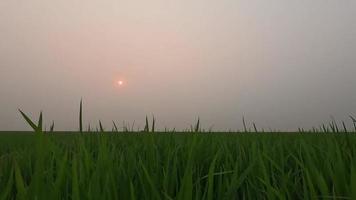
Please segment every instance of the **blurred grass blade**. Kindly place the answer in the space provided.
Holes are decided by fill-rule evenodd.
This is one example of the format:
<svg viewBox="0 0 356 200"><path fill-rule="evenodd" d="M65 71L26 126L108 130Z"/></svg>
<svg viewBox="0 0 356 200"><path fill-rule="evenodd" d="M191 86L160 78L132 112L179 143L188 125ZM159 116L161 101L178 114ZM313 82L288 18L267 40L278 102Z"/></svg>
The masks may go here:
<svg viewBox="0 0 356 200"><path fill-rule="evenodd" d="M54 132L54 127L55 125L53 120L52 123L50 127L50 132Z"/></svg>
<svg viewBox="0 0 356 200"><path fill-rule="evenodd" d="M34 124L36 123L32 123L34 122L23 112L19 109L19 111L23 117L26 121L31 127L35 132L38 132L38 127Z"/></svg>
<svg viewBox="0 0 356 200"><path fill-rule="evenodd" d="M41 110L38 122L38 126L37 127L39 132L42 132L43 128L43 121L42 112Z"/></svg>
<svg viewBox="0 0 356 200"><path fill-rule="evenodd" d="M80 104L79 119L79 129L81 134L83 131L83 122L82 113L83 115L82 110L83 112L82 107L82 99L80 100Z"/></svg>
<svg viewBox="0 0 356 200"><path fill-rule="evenodd" d="M9 178L5 187L3 191L2 192L1 197L0 199L3 200L8 199L12 199L10 198L11 196L11 192L13 187L14 177L14 169L13 166L9 175Z"/></svg>
<svg viewBox="0 0 356 200"><path fill-rule="evenodd" d="M25 200L27 199L26 195L27 191L25 187L24 181L22 176L21 171L15 159L14 163L15 169L15 178L17 194L16 195L16 199Z"/></svg>
<svg viewBox="0 0 356 200"><path fill-rule="evenodd" d="M99 124L100 132L104 132L104 129L101 121L99 119Z"/></svg>
<svg viewBox="0 0 356 200"><path fill-rule="evenodd" d="M114 129L115 132L119 132L118 128L115 122L113 121L112 120Z"/></svg>
<svg viewBox="0 0 356 200"><path fill-rule="evenodd" d="M198 120L195 126L195 129L194 130L196 133L200 131L200 119L198 116Z"/></svg>
<svg viewBox="0 0 356 200"><path fill-rule="evenodd" d="M149 132L149 125L148 118L146 115L145 123L144 132Z"/></svg>
<svg viewBox="0 0 356 200"><path fill-rule="evenodd" d="M258 130L255 123L253 121L253 126L256 134L257 132L258 134Z"/></svg>
<svg viewBox="0 0 356 200"><path fill-rule="evenodd" d="M209 200L213 200L214 194L214 174L216 162L219 154L219 151L214 157L214 158L209 168L208 179L208 194L207 199Z"/></svg>
<svg viewBox="0 0 356 200"><path fill-rule="evenodd" d="M352 116L350 114L349 118L350 117L353 123L354 127L354 131L356 132L356 119Z"/></svg>
<svg viewBox="0 0 356 200"><path fill-rule="evenodd" d="M130 181L130 199L132 200L136 200L134 187L132 181Z"/></svg>
<svg viewBox="0 0 356 200"><path fill-rule="evenodd" d="M242 120L243 122L244 132L248 132L247 129L247 128L244 116L243 116Z"/></svg>
<svg viewBox="0 0 356 200"><path fill-rule="evenodd" d="M152 127L151 132L155 132L155 117L153 115Z"/></svg>

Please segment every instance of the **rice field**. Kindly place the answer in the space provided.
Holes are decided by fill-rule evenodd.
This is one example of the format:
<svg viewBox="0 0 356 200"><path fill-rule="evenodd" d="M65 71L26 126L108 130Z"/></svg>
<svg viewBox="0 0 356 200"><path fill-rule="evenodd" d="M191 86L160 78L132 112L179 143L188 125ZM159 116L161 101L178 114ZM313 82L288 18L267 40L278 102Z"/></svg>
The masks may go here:
<svg viewBox="0 0 356 200"><path fill-rule="evenodd" d="M356 133L338 127L336 123L331 123L323 128L293 133L267 133L253 132L244 124L244 131L237 133L217 133L201 130L199 121L186 132L167 131L159 133L155 128L155 120L146 120L145 128L140 132L135 132L127 128L120 132L114 122L113 131L107 132L100 122L97 130L83 131L82 105L80 108L78 132L54 132L54 123L48 131L43 130L42 113L36 123L20 110L26 122L33 128L34 132L0 132L0 199L153 199L181 200L192 199L356 199Z"/></svg>
<svg viewBox="0 0 356 200"><path fill-rule="evenodd" d="M1 133L0 138L0 199L194 199L356 199L356 136L352 134L285 134L279 133L261 134L245 133L241 134L225 133L121 133L97 133L93 134L63 133L40 134L26 133Z"/></svg>

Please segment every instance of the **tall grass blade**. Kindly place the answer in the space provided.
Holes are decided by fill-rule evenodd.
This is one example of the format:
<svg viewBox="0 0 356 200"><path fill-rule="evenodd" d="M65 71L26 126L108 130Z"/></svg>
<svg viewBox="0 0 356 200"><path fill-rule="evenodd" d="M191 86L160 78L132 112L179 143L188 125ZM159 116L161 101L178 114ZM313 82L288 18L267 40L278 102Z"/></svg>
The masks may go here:
<svg viewBox="0 0 356 200"><path fill-rule="evenodd" d="M198 116L198 120L195 126L194 132L196 132L196 133L200 131L201 130L200 127L200 119Z"/></svg>
<svg viewBox="0 0 356 200"><path fill-rule="evenodd" d="M148 118L146 115L145 122L144 132L149 132L149 125Z"/></svg>
<svg viewBox="0 0 356 200"><path fill-rule="evenodd" d="M15 161L14 160L15 173L16 191L17 191L16 198L16 199L25 200L27 199L27 188L26 190L25 185L22 174L17 162Z"/></svg>
<svg viewBox="0 0 356 200"><path fill-rule="evenodd" d="M130 199L132 200L136 200L134 187L132 181L130 181Z"/></svg>
<svg viewBox="0 0 356 200"><path fill-rule="evenodd" d="M3 191L2 192L1 197L0 199L3 200L8 199L12 199L10 198L11 196L11 192L13 187L14 181L14 169L13 166L9 175L9 178L5 187Z"/></svg>
<svg viewBox="0 0 356 200"><path fill-rule="evenodd" d="M353 123L354 127L354 131L356 132L356 119L352 116L350 114L349 118L350 117Z"/></svg>
<svg viewBox="0 0 356 200"><path fill-rule="evenodd" d="M113 120L112 123L113 121L114 130L115 132L119 132L118 128L115 122Z"/></svg>
<svg viewBox="0 0 356 200"><path fill-rule="evenodd" d="M73 156L72 163L72 178L71 176L72 180L72 200L80 200L79 181L78 183L79 180L78 175L77 164L77 160L76 156Z"/></svg>
<svg viewBox="0 0 356 200"><path fill-rule="evenodd" d="M346 127L346 125L344 121L342 121L342 124L344 129L344 133L348 133L348 131Z"/></svg>
<svg viewBox="0 0 356 200"><path fill-rule="evenodd" d="M144 172L145 177L150 187L151 191L151 193L154 197L154 199L161 199L160 196L159 191L157 190L155 185L145 166L141 163L142 168Z"/></svg>
<svg viewBox="0 0 356 200"><path fill-rule="evenodd" d="M82 108L83 110L82 105L82 99L80 100L80 104L79 119L79 130L81 134L83 131L83 119L82 114L83 116L83 112Z"/></svg>
<svg viewBox="0 0 356 200"><path fill-rule="evenodd" d="M42 112L41 110L40 114L37 127L38 131L38 132L42 132L43 128L43 119Z"/></svg>
<svg viewBox="0 0 356 200"><path fill-rule="evenodd" d="M31 127L35 132L38 132L38 128L36 124L35 126L35 123L23 112L19 109L19 111L23 117L26 121Z"/></svg>
<svg viewBox="0 0 356 200"><path fill-rule="evenodd" d="M243 122L244 132L248 132L245 120L245 119L244 115L242 119Z"/></svg>
<svg viewBox="0 0 356 200"><path fill-rule="evenodd" d="M99 124L100 132L104 133L105 131L103 127L102 123L99 119Z"/></svg>
<svg viewBox="0 0 356 200"><path fill-rule="evenodd" d="M50 132L54 132L54 128L55 124L53 120L52 123L50 127Z"/></svg>
<svg viewBox="0 0 356 200"><path fill-rule="evenodd" d="M217 164L215 164L217 160L219 153L217 153L214 157L214 158L209 168L208 181L208 192L207 199L209 200L213 200L214 198L214 177L215 165Z"/></svg>
<svg viewBox="0 0 356 200"><path fill-rule="evenodd" d="M255 123L253 121L253 126L256 134L257 132L258 134L258 130Z"/></svg>
<svg viewBox="0 0 356 200"><path fill-rule="evenodd" d="M154 134L155 130L155 126L156 120L154 116L153 115L152 127L151 132L153 132Z"/></svg>

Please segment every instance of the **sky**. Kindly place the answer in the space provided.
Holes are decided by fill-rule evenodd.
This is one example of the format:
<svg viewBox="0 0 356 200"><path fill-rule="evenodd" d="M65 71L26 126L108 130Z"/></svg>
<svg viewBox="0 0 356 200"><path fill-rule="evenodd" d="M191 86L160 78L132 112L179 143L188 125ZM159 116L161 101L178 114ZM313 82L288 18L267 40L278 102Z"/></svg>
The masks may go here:
<svg viewBox="0 0 356 200"><path fill-rule="evenodd" d="M48 128L54 119L56 130L78 130L79 101L83 97L84 107L84 125L97 126L99 119L109 130L113 119L122 127L123 123L135 123L135 127L143 129L145 115L157 117L158 128L188 128L200 117L204 128L216 130L231 130L242 129L242 115L250 126L253 121L259 128L283 130L295 130L299 127L310 128L330 121L332 115L339 121L344 120L350 125L349 114L356 114L356 1L350 0L157 0L145 1L141 0L1 0L0 5L0 130L30 130L16 109L21 109L35 119L40 111L44 111L44 121Z"/></svg>

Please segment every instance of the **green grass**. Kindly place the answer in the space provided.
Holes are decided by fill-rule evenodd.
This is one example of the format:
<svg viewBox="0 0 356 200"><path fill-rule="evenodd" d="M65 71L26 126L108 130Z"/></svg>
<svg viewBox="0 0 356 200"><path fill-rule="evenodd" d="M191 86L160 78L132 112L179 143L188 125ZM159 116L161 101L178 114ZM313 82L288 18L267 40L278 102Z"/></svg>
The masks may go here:
<svg viewBox="0 0 356 200"><path fill-rule="evenodd" d="M276 133L264 134L242 133L238 134L218 133L108 133L68 133L34 134L29 132L17 133L0 133L0 199L167 199L356 199L356 134L312 134L292 133L288 134Z"/></svg>
<svg viewBox="0 0 356 200"><path fill-rule="evenodd" d="M210 130L206 131L202 128L200 119L186 131L167 130L160 132L156 128L156 120L153 115L151 122L146 116L144 130L134 133L134 125L123 124L121 133L117 124L113 121L112 132L106 132L100 120L94 132L89 126L86 133L83 127L83 104L81 100L79 112L79 132L54 132L54 121L47 132L43 127L43 119L41 111L37 123L19 109L21 115L34 132L0 132L0 199L117 199L175 199L179 200L202 199L356 199L356 134L349 130L343 121L340 127L333 117L330 123L308 131L300 128L298 133L259 133L266 131L257 129L256 123L252 123L252 130L243 116L243 131L238 133L214 133ZM356 118L350 117L356 131Z"/></svg>

